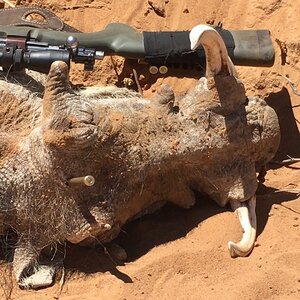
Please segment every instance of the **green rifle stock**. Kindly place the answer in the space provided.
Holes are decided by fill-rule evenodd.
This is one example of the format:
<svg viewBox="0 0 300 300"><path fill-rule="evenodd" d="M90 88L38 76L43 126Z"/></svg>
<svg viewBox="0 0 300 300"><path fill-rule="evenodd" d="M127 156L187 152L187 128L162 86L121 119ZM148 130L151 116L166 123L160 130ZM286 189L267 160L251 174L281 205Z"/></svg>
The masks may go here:
<svg viewBox="0 0 300 300"><path fill-rule="evenodd" d="M133 28L125 24L117 23L111 23L104 30L90 33L72 32L57 31L26 26L0 26L0 37L4 38L8 36L14 38L24 38L28 41L40 42L53 46L65 45L68 37L72 36L76 38L81 47L91 48L99 51L103 51L105 55L118 55L130 59L141 59L152 65L160 66L163 65L190 65L197 66L205 64L205 56L204 51L201 47L195 51L190 51L189 31L145 32L139 32ZM270 36L269 30L227 30L216 27L223 39L227 48L230 57L235 65L252 66L273 66L275 53Z"/></svg>

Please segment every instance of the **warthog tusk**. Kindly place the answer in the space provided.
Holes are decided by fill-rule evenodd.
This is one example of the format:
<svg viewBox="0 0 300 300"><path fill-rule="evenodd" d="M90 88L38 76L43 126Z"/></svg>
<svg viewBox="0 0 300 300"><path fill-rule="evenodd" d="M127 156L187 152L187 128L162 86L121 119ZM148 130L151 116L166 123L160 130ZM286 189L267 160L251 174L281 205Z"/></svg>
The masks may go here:
<svg viewBox="0 0 300 300"><path fill-rule="evenodd" d="M256 203L256 197L254 194L249 200L244 202L234 201L230 201L231 206L234 211L238 216L243 230L243 236L240 242L236 243L229 241L228 246L230 253L231 257L246 256L251 252L254 246L255 241L256 237L256 224L257 226L255 209Z"/></svg>
<svg viewBox="0 0 300 300"><path fill-rule="evenodd" d="M89 186L89 187L94 185L95 181L95 178L93 176L89 175L81 177L76 177L72 178L67 181L69 186L82 185Z"/></svg>

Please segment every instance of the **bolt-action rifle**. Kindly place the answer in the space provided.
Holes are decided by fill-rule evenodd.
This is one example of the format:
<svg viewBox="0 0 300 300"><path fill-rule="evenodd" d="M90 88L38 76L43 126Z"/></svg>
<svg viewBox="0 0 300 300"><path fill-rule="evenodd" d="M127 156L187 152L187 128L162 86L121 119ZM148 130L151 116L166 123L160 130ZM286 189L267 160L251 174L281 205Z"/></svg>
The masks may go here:
<svg viewBox="0 0 300 300"><path fill-rule="evenodd" d="M4 25L0 24L0 65L3 69L20 70L26 68L45 73L49 71L51 63L57 60L65 61L69 66L71 61L83 64L86 71L92 70L96 60L108 55L118 55L130 59L140 60L158 68L162 66L200 66L205 64L205 55L204 50L200 48L195 51L190 51L189 31L144 32L140 32L125 24L115 23L109 24L104 30L91 33L74 32L60 31L42 28L35 28L31 26ZM225 42L230 57L235 65L254 66L271 66L274 61L274 51L269 30L226 30L220 27L216 27Z"/></svg>

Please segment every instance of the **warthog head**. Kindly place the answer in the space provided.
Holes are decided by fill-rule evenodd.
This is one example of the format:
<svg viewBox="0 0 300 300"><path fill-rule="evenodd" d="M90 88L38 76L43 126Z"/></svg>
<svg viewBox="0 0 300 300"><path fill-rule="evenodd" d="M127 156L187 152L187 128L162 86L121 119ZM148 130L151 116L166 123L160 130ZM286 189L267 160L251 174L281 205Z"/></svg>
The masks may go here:
<svg viewBox="0 0 300 300"><path fill-rule="evenodd" d="M184 207L191 207L195 201L194 191L204 192L222 206L229 202L240 218L244 231L243 239L238 243L229 242L228 246L232 256L245 256L251 252L256 236L255 195L257 186L256 168L263 165L272 158L277 149L279 141L279 128L276 114L262 99L246 97L243 85L236 77L236 71L228 56L222 40L217 33L209 27L198 27L191 33L192 48L202 42L207 56L207 77L200 79L195 88L183 98L174 103L174 93L165 85L153 100L144 99L137 93L115 88L93 89L77 92L71 89L68 78L68 68L63 62L54 62L43 87L41 82L26 74L22 86L17 82L18 74L5 81L1 81L0 126L0 227L3 232L12 227L18 235L19 241L16 246L14 260L14 269L19 286L35 288L51 284L54 270L50 265L39 265L38 259L40 251L46 246L61 241L68 240L74 243L111 240L117 235L122 225L135 216L143 212L156 203L169 201ZM85 180L95 178L95 185Z"/></svg>

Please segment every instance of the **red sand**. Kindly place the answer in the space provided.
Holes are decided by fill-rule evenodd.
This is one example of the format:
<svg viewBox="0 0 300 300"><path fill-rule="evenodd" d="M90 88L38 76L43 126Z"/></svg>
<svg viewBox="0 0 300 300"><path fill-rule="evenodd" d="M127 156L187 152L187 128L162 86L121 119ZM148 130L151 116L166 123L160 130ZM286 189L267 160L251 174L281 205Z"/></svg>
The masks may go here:
<svg viewBox="0 0 300 300"><path fill-rule="evenodd" d="M291 168L283 167L271 169L267 174L265 186L259 189L257 209L258 225L258 236L256 246L248 258L231 259L226 246L229 239L238 240L242 234L240 226L235 215L227 209L222 209L207 199L203 199L192 209L187 211L172 207L167 207L151 216L147 216L128 225L118 240L128 253L128 261L123 265L116 265L103 251L73 246L68 247L65 267L68 275L59 298L63 300L138 299L300 299L300 192L299 174L300 162ZM37 4L51 9L68 23L85 32L101 30L110 22L124 22L140 30L190 30L194 25L211 21L222 21L225 29L270 29L276 50L276 60L273 68L260 68L238 67L238 72L246 87L248 95L259 95L276 109L281 123L282 135L279 158L289 155L300 158L300 143L299 132L300 110L300 97L295 95L285 79L280 74L288 76L300 90L300 1L276 0L217 0L205 1L191 0L151 1L165 10L165 17L159 17L145 0L94 0L30 1L20 1L20 5ZM84 74L80 67L74 67L72 71L72 82L89 84L118 83L120 86L122 77L129 76L132 71L129 65L123 68L123 59L114 57L117 71L121 74L118 79L110 58L106 58L102 64L98 63L93 74ZM177 95L183 94L194 85L198 75L195 71L177 71L181 78L171 76L174 72L164 78L149 75L146 67L137 66L145 95L150 96L161 83L168 83L173 86ZM44 290L30 292L22 291L15 287L12 294L12 299L32 300L39 299L57 299L59 291L59 282L52 287ZM286 61L284 61L276 39L286 48Z"/></svg>

